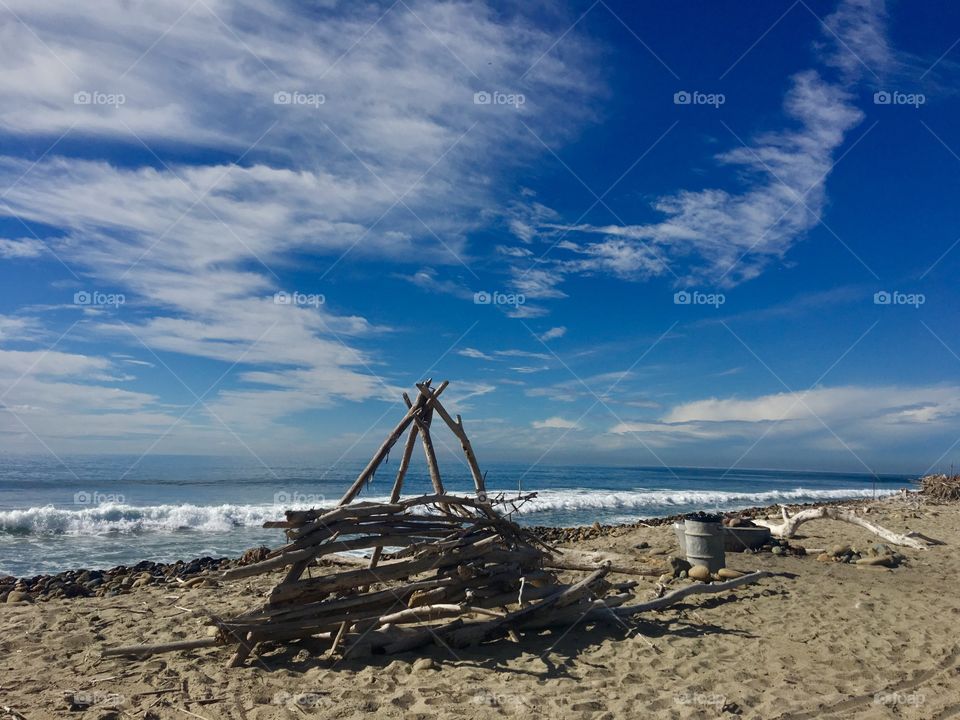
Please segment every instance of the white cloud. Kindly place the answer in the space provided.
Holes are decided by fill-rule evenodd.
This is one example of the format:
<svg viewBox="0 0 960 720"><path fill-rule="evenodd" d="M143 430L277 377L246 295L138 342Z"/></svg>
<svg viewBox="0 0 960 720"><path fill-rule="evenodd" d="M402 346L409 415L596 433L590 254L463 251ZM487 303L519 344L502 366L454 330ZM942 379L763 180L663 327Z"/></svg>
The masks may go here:
<svg viewBox="0 0 960 720"><path fill-rule="evenodd" d="M960 413L960 387L952 386L910 387L885 386L873 387L843 386L814 388L808 392L778 393L748 399L732 398L711 398L682 404L671 409L663 418L665 423L722 422L757 423L761 422L822 420L828 424L853 420L877 422L887 424L933 423Z"/></svg>
<svg viewBox="0 0 960 720"><path fill-rule="evenodd" d="M826 180L832 169L834 156L849 131L861 121L862 113L853 106L851 96L843 89L825 82L815 71L796 74L785 102L786 115L800 122L800 129L765 134L745 147L739 147L717 156L720 163L744 169L752 185L740 194L717 189L694 191L684 190L656 201L655 206L667 219L651 225L606 226L584 225L560 229L580 234L602 234L603 240L581 242L575 249L575 257L560 264L564 272L604 272L626 279L641 279L668 273L668 267L681 260L691 264L682 272L690 279L728 286L756 277L774 259L782 258L804 233L817 225L826 202Z"/></svg>
<svg viewBox="0 0 960 720"><path fill-rule="evenodd" d="M574 421L557 416L554 416L541 421L533 421L532 426L536 429L578 429L579 427L578 423Z"/></svg>
<svg viewBox="0 0 960 720"><path fill-rule="evenodd" d="M457 354L466 357L474 359L493 360L493 357L475 348L468 347L456 351Z"/></svg>
<svg viewBox="0 0 960 720"><path fill-rule="evenodd" d="M33 238L26 238L10 239L0 238L0 258L15 259L35 258L43 254L45 248L42 242Z"/></svg>
<svg viewBox="0 0 960 720"><path fill-rule="evenodd" d="M560 326L551 328L543 333L538 337L545 342L552 340L561 338L566 335L567 329L565 326Z"/></svg>

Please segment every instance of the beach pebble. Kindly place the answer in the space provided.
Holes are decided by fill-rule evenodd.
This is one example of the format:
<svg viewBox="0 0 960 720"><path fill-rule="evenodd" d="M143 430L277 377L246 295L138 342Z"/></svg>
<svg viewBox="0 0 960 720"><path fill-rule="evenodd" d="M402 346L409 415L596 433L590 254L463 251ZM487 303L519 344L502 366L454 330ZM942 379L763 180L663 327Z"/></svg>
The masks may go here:
<svg viewBox="0 0 960 720"><path fill-rule="evenodd" d="M816 561L824 563L832 563L834 560L834 556L828 553L822 553L816 557Z"/></svg>
<svg viewBox="0 0 960 720"><path fill-rule="evenodd" d="M692 567L688 572L688 576L692 579L706 581L710 579L710 573L707 567L702 565L698 565Z"/></svg>
<svg viewBox="0 0 960 720"><path fill-rule="evenodd" d="M782 546L776 545L771 548L771 553L775 555L783 555L784 553L784 549Z"/></svg>
<svg viewBox="0 0 960 720"><path fill-rule="evenodd" d="M737 578L742 577L744 573L735 570L730 568L722 568L717 571L717 577L722 580L734 579Z"/></svg>

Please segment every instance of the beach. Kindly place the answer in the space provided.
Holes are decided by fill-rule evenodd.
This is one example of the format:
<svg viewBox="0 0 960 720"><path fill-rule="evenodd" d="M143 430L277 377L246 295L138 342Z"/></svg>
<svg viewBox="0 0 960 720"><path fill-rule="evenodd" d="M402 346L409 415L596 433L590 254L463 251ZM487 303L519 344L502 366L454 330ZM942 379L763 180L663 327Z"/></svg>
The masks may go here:
<svg viewBox="0 0 960 720"><path fill-rule="evenodd" d="M740 717L747 718L947 718L960 711L960 657L951 627L960 613L960 580L950 572L960 560L960 505L925 505L912 496L870 504L869 519L899 533L910 529L945 543L926 550L898 549L907 559L894 569L818 561L815 556L727 553L727 566L741 571L766 570L774 575L723 594L694 596L678 605L638 616L635 621L572 627L523 636L523 643L504 641L458 650L435 646L418 652L356 660L325 657L327 642L303 642L263 653L246 667L226 669L229 651L220 647L159 655L146 659L100 658L105 647L206 637L204 619L193 612L231 615L259 603L277 575L217 583L218 570L208 571L209 582L142 586L122 595L0 604L0 705L28 718L240 718L248 720L301 717L491 718L508 717L596 718L645 717L684 718ZM614 551L654 568L678 551L671 525L637 524L596 533L573 542L578 550ZM793 543L815 550L842 543L866 548L878 540L860 527L829 521L806 523ZM639 580L634 593L639 601L653 598L656 577L618 576L616 580ZM692 581L672 580L670 590ZM70 712L70 701L86 706Z"/></svg>

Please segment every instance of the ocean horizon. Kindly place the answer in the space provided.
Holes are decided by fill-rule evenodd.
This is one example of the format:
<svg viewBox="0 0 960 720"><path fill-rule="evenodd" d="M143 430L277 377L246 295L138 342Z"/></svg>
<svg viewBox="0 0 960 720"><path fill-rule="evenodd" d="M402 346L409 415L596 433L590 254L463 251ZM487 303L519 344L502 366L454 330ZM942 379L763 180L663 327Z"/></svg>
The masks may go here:
<svg viewBox="0 0 960 720"><path fill-rule="evenodd" d="M268 466L245 458L206 456L147 456L101 455L71 456L62 464L52 458L5 455L0 477L0 574L23 576L81 568L105 568L144 561L169 562L204 556L235 556L256 545L279 546L283 541L282 530L262 528L264 521L282 519L284 510L334 506L366 463L344 462L331 465L313 461L289 460ZM623 523L698 510L724 511L782 503L799 503L885 496L912 485L915 475L757 469L544 465L486 462L488 492L509 497L534 492L538 495L512 515L521 524L564 526ZM397 461L384 463L359 499L386 500L392 486ZM450 492L471 493L473 486L466 466L447 463L444 468L444 484ZM426 469L415 463L404 481L404 495L418 495L432 490Z"/></svg>

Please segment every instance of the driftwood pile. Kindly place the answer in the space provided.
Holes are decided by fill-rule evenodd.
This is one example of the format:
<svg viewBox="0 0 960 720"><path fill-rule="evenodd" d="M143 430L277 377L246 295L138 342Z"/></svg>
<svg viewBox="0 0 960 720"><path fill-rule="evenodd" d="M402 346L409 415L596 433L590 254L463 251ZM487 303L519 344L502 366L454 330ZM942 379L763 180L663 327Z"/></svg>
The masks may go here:
<svg viewBox="0 0 960 720"><path fill-rule="evenodd" d="M921 493L925 498L938 502L952 502L960 500L960 475L933 474L924 477L920 479Z"/></svg>
<svg viewBox="0 0 960 720"><path fill-rule="evenodd" d="M419 393L415 403L404 394L408 411L334 509L286 512L286 520L266 524L286 531L288 542L259 563L230 569L223 574L225 581L281 570L285 574L261 606L233 618L210 617L218 629L216 637L160 645L111 648L104 655L144 656L158 652L230 645L237 646L230 666L240 666L262 647L310 638L329 641L327 653L350 657L406 651L433 643L458 648L504 637L519 641L521 632L578 623L616 620L643 611L661 608L692 594L724 591L768 575L760 572L712 585L693 585L643 604L627 606L637 582L612 583L607 575L628 570L610 562L589 564L575 553L567 557L506 517L497 508L516 508L534 496L490 497L460 417L452 418L438 400L448 383L432 388L429 380L417 385ZM449 494L443 486L430 433L433 416L439 416L459 440L474 482L474 497ZM405 431L408 435L388 502L353 502ZM402 499L400 490L419 436L434 489L432 494ZM323 558L363 549L373 551L369 560L355 559L353 568L333 571L316 563ZM556 571L562 569L587 573L575 582L562 582Z"/></svg>

